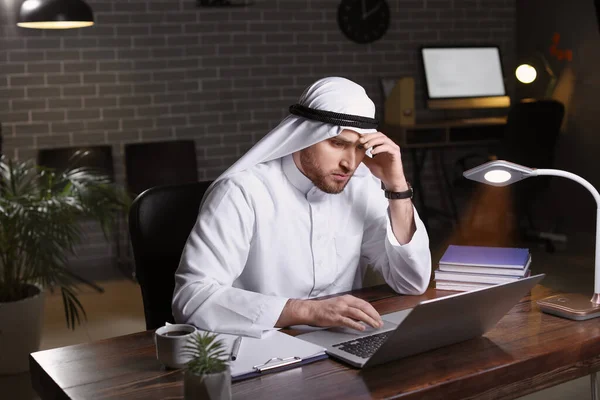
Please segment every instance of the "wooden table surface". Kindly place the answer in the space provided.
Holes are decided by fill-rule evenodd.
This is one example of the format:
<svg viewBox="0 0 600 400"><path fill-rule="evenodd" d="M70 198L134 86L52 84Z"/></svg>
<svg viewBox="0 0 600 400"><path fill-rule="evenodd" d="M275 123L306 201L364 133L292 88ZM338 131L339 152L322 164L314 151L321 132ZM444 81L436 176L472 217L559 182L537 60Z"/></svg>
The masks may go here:
<svg viewBox="0 0 600 400"><path fill-rule="evenodd" d="M307 399L324 398L341 399L378 398L427 399L511 399L589 374L600 369L600 320L573 321L541 313L533 301L553 293L539 284L498 323L496 327L481 337L368 369L355 369L332 359L328 359L293 369L233 384L234 398L271 399ZM164 370L156 359L152 330L90 343L36 352L30 356L31 378L34 387L42 399L88 399L95 398L138 399L183 399L182 372ZM386 285L353 293L372 302L376 309L383 314L411 307L423 299L442 297L453 292L430 289L422 296L397 296Z"/></svg>

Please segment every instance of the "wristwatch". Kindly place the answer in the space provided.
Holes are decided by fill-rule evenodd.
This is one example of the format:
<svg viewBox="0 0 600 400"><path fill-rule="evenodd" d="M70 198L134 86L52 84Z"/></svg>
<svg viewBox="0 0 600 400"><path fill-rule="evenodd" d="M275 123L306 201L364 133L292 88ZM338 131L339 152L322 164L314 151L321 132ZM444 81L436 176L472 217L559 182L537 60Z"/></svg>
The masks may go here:
<svg viewBox="0 0 600 400"><path fill-rule="evenodd" d="M414 192L412 187L408 181L407 180L408 190L400 192L395 192L387 190L386 189L384 184L382 183L381 182L381 186L384 191L384 194L386 198L391 199L412 199L413 197Z"/></svg>

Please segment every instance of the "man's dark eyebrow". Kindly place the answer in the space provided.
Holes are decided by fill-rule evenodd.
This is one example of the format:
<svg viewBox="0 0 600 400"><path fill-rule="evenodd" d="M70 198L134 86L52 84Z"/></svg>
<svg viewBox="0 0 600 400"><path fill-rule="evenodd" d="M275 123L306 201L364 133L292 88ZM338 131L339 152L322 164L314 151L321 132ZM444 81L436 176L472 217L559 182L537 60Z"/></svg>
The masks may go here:
<svg viewBox="0 0 600 400"><path fill-rule="evenodd" d="M345 142L343 143L349 144L353 144L354 142L338 136L331 138L331 140L336 141Z"/></svg>

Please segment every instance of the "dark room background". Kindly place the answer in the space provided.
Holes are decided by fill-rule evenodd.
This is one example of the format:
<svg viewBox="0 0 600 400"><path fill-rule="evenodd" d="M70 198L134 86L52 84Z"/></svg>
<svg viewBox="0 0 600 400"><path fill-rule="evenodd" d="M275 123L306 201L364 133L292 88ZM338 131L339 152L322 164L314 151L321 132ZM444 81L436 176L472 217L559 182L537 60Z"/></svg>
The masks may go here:
<svg viewBox="0 0 600 400"><path fill-rule="evenodd" d="M526 58L535 52L539 52L544 55L556 76L563 85L558 95L567 105L566 119L557 146L555 167L575 173L590 181L596 188L600 188L600 106L598 100L600 96L600 32L593 0L586 0L569 2L558 0L518 0L517 5L517 62ZM594 232L596 225L596 203L588 191L577 183L561 178L554 178L552 184L554 198L549 203L552 207L547 213L555 213L559 216L564 229L573 232L577 231ZM543 97L545 88L541 85L528 87L517 85L516 94L525 97ZM572 61L551 52L553 36L557 33L561 36L557 48L562 51L570 50L572 54Z"/></svg>
<svg viewBox="0 0 600 400"><path fill-rule="evenodd" d="M339 30L336 19L339 0L258 0L251 7L230 9L197 8L194 0L88 0L97 18L95 27L68 31L28 30L16 27L16 14L20 1L0 1L0 122L3 126L4 154L22 159L33 158L39 148L102 144L112 145L117 181L123 181L123 146L128 143L186 138L195 140L200 180L214 178L280 121L307 85L324 76L339 75L352 79L365 87L380 110L382 106L380 77L415 76L418 100L422 98L417 48L424 44L450 43L461 44L494 43L500 45L509 88L513 86L512 72L515 62L516 6L515 0L390 0L392 26L382 39L370 45L359 45L349 41ZM435 118L446 116L427 113L419 101L417 115ZM425 188L435 194L436 186L426 172ZM99 257L106 253L102 247L88 253ZM80 256L81 261L91 266L91 260Z"/></svg>
<svg viewBox="0 0 600 400"><path fill-rule="evenodd" d="M287 106L296 101L305 86L319 78L331 75L345 76L365 86L373 99L381 106L379 78L389 76L419 76L417 50L419 45L429 43L498 43L502 48L505 66L513 66L515 14L514 2L510 0L414 0L389 1L392 11L391 28L383 38L371 45L356 45L343 36L336 23L338 0L263 0L250 7L238 9L197 9L194 0L89 0L98 23L92 28L67 31L41 31L20 29L14 25L17 1L1 2L0 71L0 119L4 126L6 153L22 158L34 156L37 148L100 143L113 144L117 155L123 143L178 138L196 139L201 177L213 178L287 114Z"/></svg>

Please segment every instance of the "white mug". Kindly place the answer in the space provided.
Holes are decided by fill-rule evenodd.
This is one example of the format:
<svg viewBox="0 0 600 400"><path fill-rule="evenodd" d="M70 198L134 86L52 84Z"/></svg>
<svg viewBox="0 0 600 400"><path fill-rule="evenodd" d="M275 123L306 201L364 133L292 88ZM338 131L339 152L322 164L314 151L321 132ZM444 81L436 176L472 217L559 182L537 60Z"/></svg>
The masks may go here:
<svg viewBox="0 0 600 400"><path fill-rule="evenodd" d="M183 368L191 357L184 354L184 347L189 344L188 339L197 331L195 327L187 324L169 324L159 328L155 332L154 338L155 342L157 359L165 366L169 368Z"/></svg>

